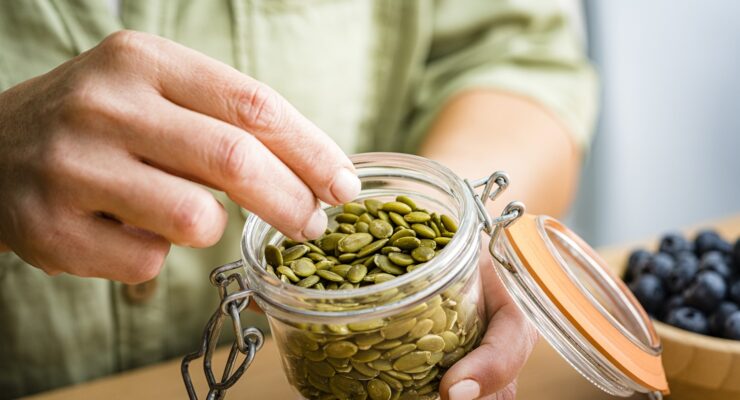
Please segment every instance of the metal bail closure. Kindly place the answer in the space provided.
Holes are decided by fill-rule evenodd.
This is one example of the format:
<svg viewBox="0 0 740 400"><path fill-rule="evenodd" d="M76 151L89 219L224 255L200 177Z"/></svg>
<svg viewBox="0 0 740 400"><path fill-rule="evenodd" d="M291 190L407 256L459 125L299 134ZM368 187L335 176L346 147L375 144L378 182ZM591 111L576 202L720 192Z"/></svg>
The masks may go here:
<svg viewBox="0 0 740 400"><path fill-rule="evenodd" d="M608 267L603 259L584 241L560 222L550 217L525 214L523 204L515 202L509 204L499 218L491 218L483 207L489 196L480 197L472 190L477 186L491 186L491 181L508 184L506 174L496 173L488 178L468 183L479 210L484 228L491 236L489 249L494 258L497 272L515 302L547 341L577 370L593 384L612 395L629 396L636 392L646 393L653 399L659 399L669 391L661 360L661 345L648 316L626 286ZM502 191L500 184L496 195ZM486 195L492 191L484 189Z"/></svg>

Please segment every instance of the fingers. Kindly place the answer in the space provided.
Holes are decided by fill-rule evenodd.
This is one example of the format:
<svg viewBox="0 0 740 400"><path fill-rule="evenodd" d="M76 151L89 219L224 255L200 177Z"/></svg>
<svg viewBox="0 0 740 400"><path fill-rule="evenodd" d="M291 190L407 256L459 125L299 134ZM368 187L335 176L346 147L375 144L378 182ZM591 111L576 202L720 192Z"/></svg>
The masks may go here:
<svg viewBox="0 0 740 400"><path fill-rule="evenodd" d="M467 355L447 371L440 384L440 389L443 399L456 400L469 400L496 394L495 399L508 398L505 390L511 390L510 385L518 375L537 341L537 333L511 300L495 274L489 260L480 266L487 311L489 315L489 324L480 346Z"/></svg>
<svg viewBox="0 0 740 400"><path fill-rule="evenodd" d="M213 245L220 239L227 222L227 214L223 207L206 189L184 179L171 175L133 159L124 159L117 161L118 169L102 169L94 176L90 177L91 183L86 187L87 195L80 199L80 206L89 211L109 214L129 225L138 227L159 234L171 242L179 245L197 247L207 247ZM125 173L117 172L124 169Z"/></svg>
<svg viewBox="0 0 740 400"><path fill-rule="evenodd" d="M201 182L224 191L235 201L293 239L301 241L318 237L326 229L327 215L321 210L311 189L289 168L257 139L243 130L211 117L196 113L165 101L157 101L149 107L158 110L129 123L125 128L144 133L132 136L128 144L132 152L166 170L184 177Z"/></svg>
<svg viewBox="0 0 740 400"><path fill-rule="evenodd" d="M163 96L181 106L213 117L243 129L251 133L303 180L320 199L332 205L351 201L360 191L360 183L354 173L354 166L334 141L295 109L290 103L266 85L251 78L226 65L185 47L161 38L153 38L166 56L158 59L157 85Z"/></svg>
<svg viewBox="0 0 740 400"><path fill-rule="evenodd" d="M162 237L140 229L102 218L90 215L80 221L77 232L70 238L71 242L76 245L74 250L65 255L71 258L64 260L60 260L60 265L65 266L64 270L69 270L68 266L76 265L74 274L85 277L99 277L131 284L141 283L152 279L159 274L171 244ZM94 241L88 240L95 237Z"/></svg>

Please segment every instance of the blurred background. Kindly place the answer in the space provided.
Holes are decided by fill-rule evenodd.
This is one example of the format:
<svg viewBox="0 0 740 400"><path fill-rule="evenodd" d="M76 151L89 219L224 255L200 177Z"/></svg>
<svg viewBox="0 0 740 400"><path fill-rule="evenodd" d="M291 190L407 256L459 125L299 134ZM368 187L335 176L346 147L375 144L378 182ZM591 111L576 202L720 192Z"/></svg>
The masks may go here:
<svg viewBox="0 0 740 400"><path fill-rule="evenodd" d="M641 1L637 0L607 1L585 0L583 6L590 53L602 80L600 120L591 152L586 162L577 201L572 210L569 224L595 246L630 241L657 235L668 230L735 213L740 213L740 45L739 2L732 0L681 2L666 0Z"/></svg>

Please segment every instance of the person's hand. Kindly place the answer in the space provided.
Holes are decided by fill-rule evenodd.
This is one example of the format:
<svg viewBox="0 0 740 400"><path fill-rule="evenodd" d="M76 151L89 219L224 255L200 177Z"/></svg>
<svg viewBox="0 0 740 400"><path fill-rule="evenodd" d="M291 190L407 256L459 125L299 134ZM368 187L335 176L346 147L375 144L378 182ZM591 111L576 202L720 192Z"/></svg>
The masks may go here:
<svg viewBox="0 0 740 400"><path fill-rule="evenodd" d="M171 243L202 248L218 242L228 218L222 206L201 184L226 192L230 198L295 240L318 238L328 223L317 198L334 205L349 201L359 193L360 185L351 162L333 141L270 88L224 64L168 40L142 33L123 31L109 36L101 44L46 74L20 84L0 94L0 248L11 249L26 261L51 274L65 272L81 276L102 277L131 283L145 281L157 275Z"/></svg>
<svg viewBox="0 0 740 400"><path fill-rule="evenodd" d="M516 379L538 339L538 334L513 302L494 270L487 246L483 247L479 264L480 273L483 289L488 326L480 345L451 367L445 374L440 384L440 393L443 400L470 400L474 399L505 400L514 400L516 393Z"/></svg>

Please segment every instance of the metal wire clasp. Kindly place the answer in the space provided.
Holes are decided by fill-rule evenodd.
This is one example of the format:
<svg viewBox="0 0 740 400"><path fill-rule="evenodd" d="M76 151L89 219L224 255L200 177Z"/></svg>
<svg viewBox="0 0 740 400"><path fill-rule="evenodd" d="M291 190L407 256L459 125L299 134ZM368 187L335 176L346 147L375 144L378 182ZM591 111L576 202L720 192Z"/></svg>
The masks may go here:
<svg viewBox="0 0 740 400"><path fill-rule="evenodd" d="M488 200L493 201L497 198L505 191L508 186L510 181L508 175L502 171L497 171L489 176L471 182L466 179L464 181L470 192L476 205L479 216L482 222L484 231L489 234L490 238L489 245L489 251L494 258L508 270L514 274L515 270L505 258L496 252L495 246L500 235L502 228L506 228L512 224L525 213L525 205L519 201L510 202L504 209L501 215L495 218L491 217L485 206ZM481 195L476 194L475 188L483 186L483 191Z"/></svg>
<svg viewBox="0 0 740 400"><path fill-rule="evenodd" d="M200 348L196 351L185 356L182 361L181 372L190 400L198 400L190 375L189 368L190 362L204 356L204 372L209 389L207 400L224 399L227 390L236 383L252 362L256 353L262 346L264 342L264 335L258 328L250 327L242 330L240 314L249 304L254 291L248 288L245 278L238 272L244 263L240 260L216 268L211 272L210 279L211 283L217 287L221 301L219 306L209 320L204 330ZM217 381L213 372L212 357L220 336L224 320L227 316L231 319L235 340L231 348L221 379ZM238 353L245 355L244 359L237 369L233 371ZM232 283L236 283L237 289L230 293L228 288Z"/></svg>

